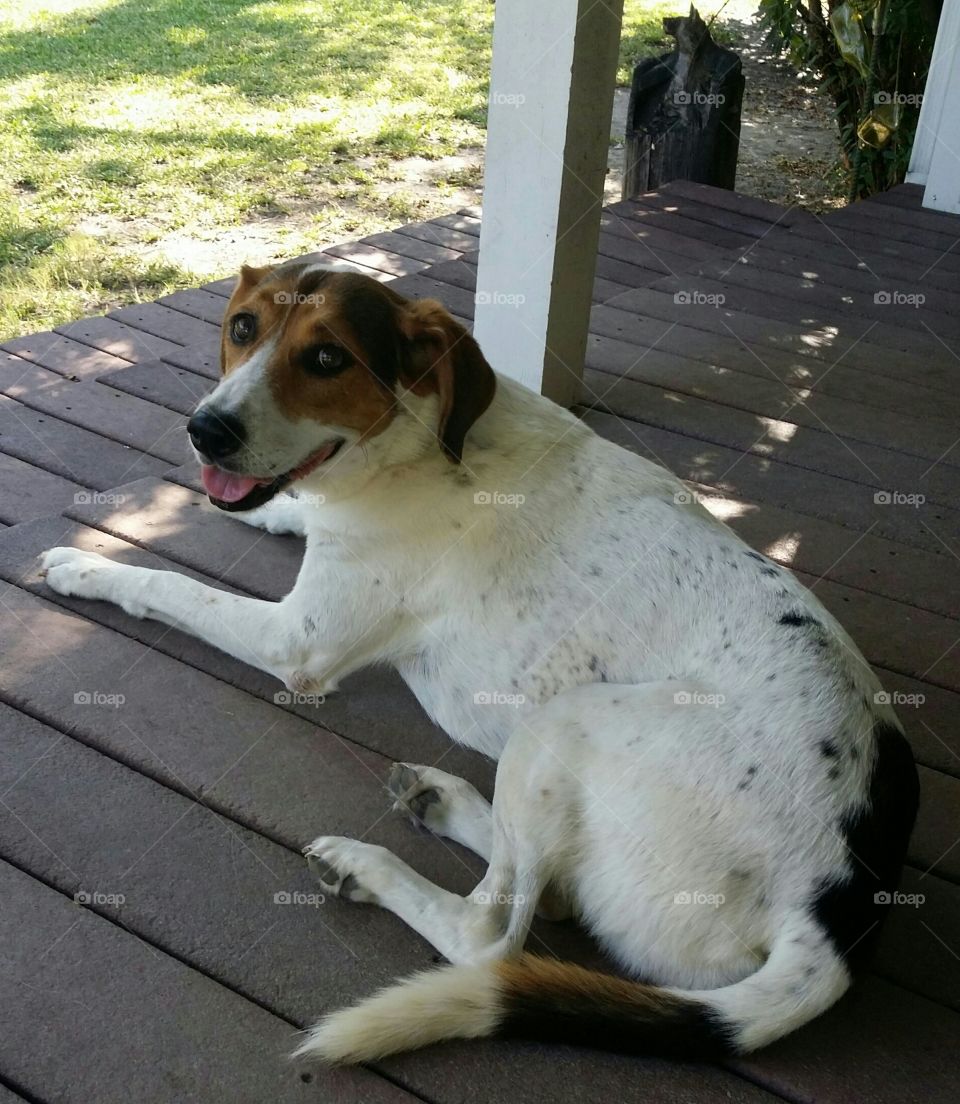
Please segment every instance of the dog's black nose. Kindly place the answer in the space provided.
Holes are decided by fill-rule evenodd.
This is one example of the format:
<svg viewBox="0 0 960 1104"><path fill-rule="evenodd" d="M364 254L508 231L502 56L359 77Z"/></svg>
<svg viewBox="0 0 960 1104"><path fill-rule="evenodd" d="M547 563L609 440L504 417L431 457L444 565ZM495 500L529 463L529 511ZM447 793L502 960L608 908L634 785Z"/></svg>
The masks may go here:
<svg viewBox="0 0 960 1104"><path fill-rule="evenodd" d="M214 462L226 459L240 448L244 441L244 426L238 417L228 413L219 413L208 408L202 408L193 414L187 425L188 432L195 448L208 459Z"/></svg>

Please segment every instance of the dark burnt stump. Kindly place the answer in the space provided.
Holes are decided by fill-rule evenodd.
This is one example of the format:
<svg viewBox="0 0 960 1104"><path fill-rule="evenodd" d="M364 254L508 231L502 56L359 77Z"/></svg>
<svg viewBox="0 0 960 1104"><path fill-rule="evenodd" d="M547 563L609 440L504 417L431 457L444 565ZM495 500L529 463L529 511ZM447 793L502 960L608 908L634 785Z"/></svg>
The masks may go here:
<svg viewBox="0 0 960 1104"><path fill-rule="evenodd" d="M732 189L735 183L744 79L739 55L716 44L693 5L688 16L663 19L664 31L678 41L674 52L641 61L634 68L625 139L625 169L622 196L626 200L677 178Z"/></svg>

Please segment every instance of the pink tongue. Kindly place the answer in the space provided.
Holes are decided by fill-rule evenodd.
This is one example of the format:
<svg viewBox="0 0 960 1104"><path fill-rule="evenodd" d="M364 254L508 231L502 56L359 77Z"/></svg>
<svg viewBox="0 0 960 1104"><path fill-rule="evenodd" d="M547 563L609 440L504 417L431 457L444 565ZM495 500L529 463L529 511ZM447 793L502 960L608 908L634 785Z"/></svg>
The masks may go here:
<svg viewBox="0 0 960 1104"><path fill-rule="evenodd" d="M210 497L232 503L240 500L262 482L254 478L227 472L213 465L201 465L201 477L204 488Z"/></svg>

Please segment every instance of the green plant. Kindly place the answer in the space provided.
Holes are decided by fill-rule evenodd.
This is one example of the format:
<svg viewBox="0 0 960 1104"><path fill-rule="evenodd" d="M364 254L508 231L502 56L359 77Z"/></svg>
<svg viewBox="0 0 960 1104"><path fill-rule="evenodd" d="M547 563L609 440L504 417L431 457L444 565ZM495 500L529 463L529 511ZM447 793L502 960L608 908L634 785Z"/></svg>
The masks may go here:
<svg viewBox="0 0 960 1104"><path fill-rule="evenodd" d="M787 49L795 63L814 69L833 100L851 200L882 191L902 181L909 162L942 0L759 0L762 22L773 45Z"/></svg>

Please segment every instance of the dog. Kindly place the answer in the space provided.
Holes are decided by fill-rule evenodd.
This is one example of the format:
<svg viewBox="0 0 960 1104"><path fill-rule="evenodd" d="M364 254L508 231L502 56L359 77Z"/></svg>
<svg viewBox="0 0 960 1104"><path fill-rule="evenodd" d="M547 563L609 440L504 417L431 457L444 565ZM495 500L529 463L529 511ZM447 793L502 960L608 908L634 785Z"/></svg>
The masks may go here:
<svg viewBox="0 0 960 1104"><path fill-rule="evenodd" d="M411 301L372 279L337 265L292 263L242 270L222 325L222 380L198 407L187 425L210 501L255 525L307 538L302 566L292 592L278 604L222 592L179 574L118 564L86 551L55 547L42 559L48 585L61 594L116 602L131 615L172 624L273 675L297 692L331 693L346 675L370 664L393 664L431 718L455 740L499 761L492 807L469 783L427 765L395 764L390 782L398 811L486 859L487 872L472 894L459 897L424 879L383 847L322 835L305 848L308 860L332 894L391 910L450 961L318 1022L296 1052L336 1062L360 1062L451 1038L514 1036L649 1054L709 1058L761 1048L821 1014L845 992L874 939L897 882L916 811L918 777L901 727L869 666L843 629L788 570L748 547L667 470L596 435L572 414L491 369L471 335L436 300ZM623 971L617 977L523 953L528 928L536 911L549 918L577 917Z"/></svg>

